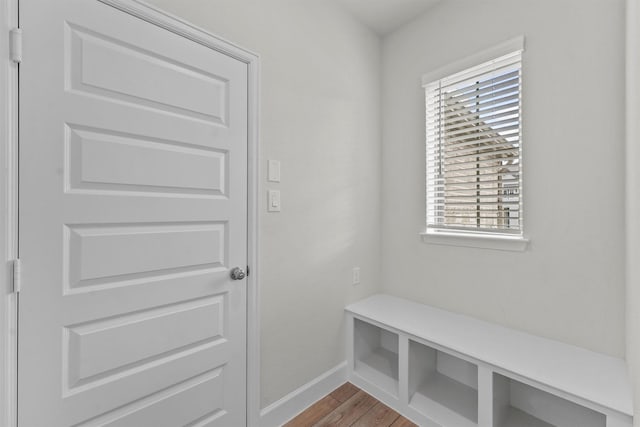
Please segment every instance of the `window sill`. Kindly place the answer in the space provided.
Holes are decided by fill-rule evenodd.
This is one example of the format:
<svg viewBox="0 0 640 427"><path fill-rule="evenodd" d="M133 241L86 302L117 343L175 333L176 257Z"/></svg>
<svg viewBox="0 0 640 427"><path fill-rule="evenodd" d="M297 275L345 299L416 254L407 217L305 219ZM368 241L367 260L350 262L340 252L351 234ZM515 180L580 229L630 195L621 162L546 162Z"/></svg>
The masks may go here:
<svg viewBox="0 0 640 427"><path fill-rule="evenodd" d="M489 249L507 251L525 251L529 242L528 238L517 236L512 236L474 235L451 232L422 232L421 235L423 243L442 245L476 248Z"/></svg>

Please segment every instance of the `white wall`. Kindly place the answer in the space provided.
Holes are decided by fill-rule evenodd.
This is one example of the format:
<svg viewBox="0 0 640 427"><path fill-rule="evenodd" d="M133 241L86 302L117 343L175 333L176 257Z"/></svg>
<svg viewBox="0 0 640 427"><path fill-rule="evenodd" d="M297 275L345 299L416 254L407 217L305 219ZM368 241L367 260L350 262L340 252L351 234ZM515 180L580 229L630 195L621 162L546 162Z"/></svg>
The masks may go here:
<svg viewBox="0 0 640 427"><path fill-rule="evenodd" d="M616 356L625 355L624 212L624 0L448 0L439 3L426 14L383 40L383 288L386 292ZM424 229L424 100L420 75L524 33L526 46L523 61L523 96L524 216L525 232L531 239L530 249L523 253L422 244L418 233Z"/></svg>
<svg viewBox="0 0 640 427"><path fill-rule="evenodd" d="M627 15L626 98L627 104L626 167L626 188L627 204L626 208L627 240L626 266L627 292L627 358L635 388L635 426L640 427L640 264L638 260L640 256L640 200L640 151L640 43L640 0L627 0Z"/></svg>
<svg viewBox="0 0 640 427"><path fill-rule="evenodd" d="M261 259L262 365L261 398L263 408L345 360L343 310L346 304L376 291L379 284L380 245L379 240L380 208L380 43L377 37L326 0L153 0L152 3L213 33L260 54L262 67L261 114L261 163L264 167L268 158L282 160L282 183L276 184L261 181L261 195L271 188L282 190L282 213L261 214ZM361 266L362 285L351 287L351 268Z"/></svg>

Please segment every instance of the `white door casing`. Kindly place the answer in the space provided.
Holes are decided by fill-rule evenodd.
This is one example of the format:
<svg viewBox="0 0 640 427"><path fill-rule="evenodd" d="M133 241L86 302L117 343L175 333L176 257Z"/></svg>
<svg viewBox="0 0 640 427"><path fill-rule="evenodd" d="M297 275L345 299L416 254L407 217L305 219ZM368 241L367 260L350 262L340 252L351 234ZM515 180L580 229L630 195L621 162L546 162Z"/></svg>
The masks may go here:
<svg viewBox="0 0 640 427"><path fill-rule="evenodd" d="M20 254L23 270L19 325L19 426L111 426L244 425L246 421L246 334L247 280L230 281L229 268L247 265L247 208L248 74L248 64L95 0L62 0L54 2L24 2L20 9L26 61L21 66Z"/></svg>
<svg viewBox="0 0 640 427"><path fill-rule="evenodd" d="M10 282L12 278L12 262L17 256L17 241L18 149L18 63L6 59L4 64L0 69L0 127L2 138L2 155L0 159L0 228L0 307L0 425L10 427L16 426L17 388L17 295L13 292ZM5 58L12 58L9 40L10 31L18 26L18 7L17 0L0 0L0 30L5 36L5 43L0 44L0 55Z"/></svg>

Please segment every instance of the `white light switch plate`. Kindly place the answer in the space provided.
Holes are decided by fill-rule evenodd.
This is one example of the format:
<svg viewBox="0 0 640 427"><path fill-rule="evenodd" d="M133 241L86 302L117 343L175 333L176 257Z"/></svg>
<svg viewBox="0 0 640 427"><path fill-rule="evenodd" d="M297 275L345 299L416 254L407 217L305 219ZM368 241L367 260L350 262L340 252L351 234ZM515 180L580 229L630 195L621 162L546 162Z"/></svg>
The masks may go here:
<svg viewBox="0 0 640 427"><path fill-rule="evenodd" d="M269 190L268 193L268 212L280 212L281 210L281 202L280 191L278 190Z"/></svg>
<svg viewBox="0 0 640 427"><path fill-rule="evenodd" d="M281 178L280 173L281 169L280 165L280 161L276 160L269 160L268 163L268 181L273 182L280 182Z"/></svg>

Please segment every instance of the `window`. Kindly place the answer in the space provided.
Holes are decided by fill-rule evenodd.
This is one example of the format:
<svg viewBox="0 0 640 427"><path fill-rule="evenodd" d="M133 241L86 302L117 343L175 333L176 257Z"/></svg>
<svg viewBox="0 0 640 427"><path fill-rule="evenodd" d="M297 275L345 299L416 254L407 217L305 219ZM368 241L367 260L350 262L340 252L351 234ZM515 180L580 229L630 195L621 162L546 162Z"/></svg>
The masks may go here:
<svg viewBox="0 0 640 427"><path fill-rule="evenodd" d="M426 133L427 193L426 234L444 234L460 236L517 238L523 237L521 127L521 48L496 58L445 76L425 81L426 101Z"/></svg>

